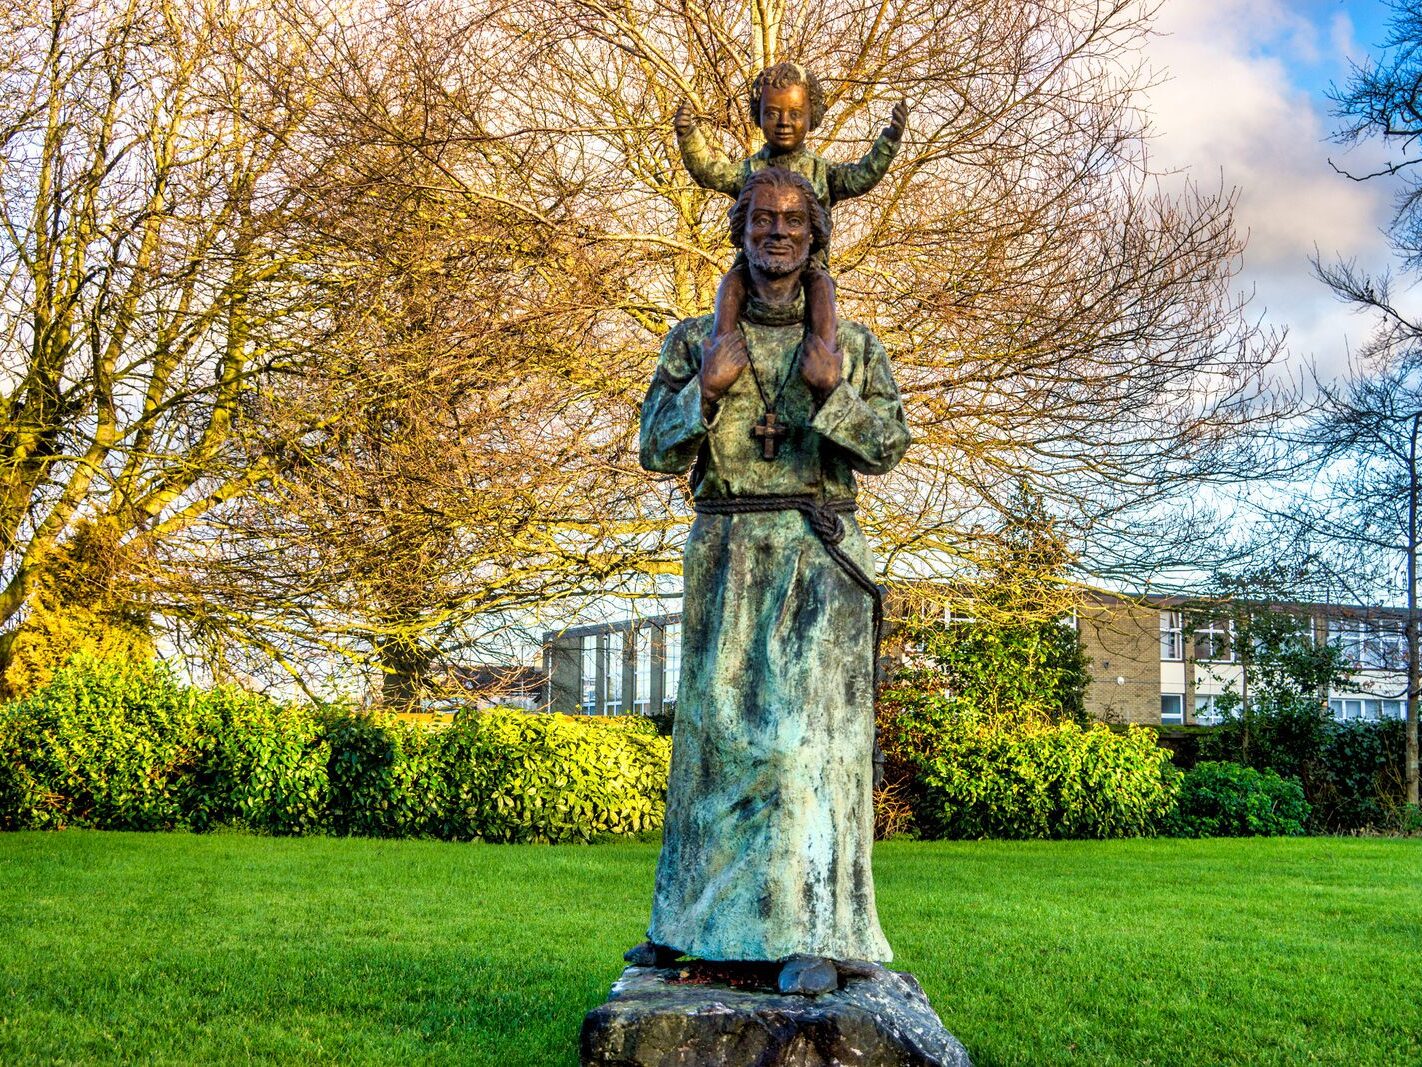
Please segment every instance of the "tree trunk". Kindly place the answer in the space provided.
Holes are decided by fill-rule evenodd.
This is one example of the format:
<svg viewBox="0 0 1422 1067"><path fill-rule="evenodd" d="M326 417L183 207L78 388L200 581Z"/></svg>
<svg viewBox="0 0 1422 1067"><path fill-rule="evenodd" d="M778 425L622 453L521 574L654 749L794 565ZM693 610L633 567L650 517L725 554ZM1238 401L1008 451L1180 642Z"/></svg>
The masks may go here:
<svg viewBox="0 0 1422 1067"><path fill-rule="evenodd" d="M1422 664L1419 660L1419 618L1417 588L1419 478L1418 453L1419 427L1422 422L1422 413L1413 415L1408 460L1408 520L1406 565L1408 614L1406 628L1407 654L1406 735L1405 750L1407 803L1414 806L1419 804L1419 758L1418 707L1419 695L1422 691Z"/></svg>

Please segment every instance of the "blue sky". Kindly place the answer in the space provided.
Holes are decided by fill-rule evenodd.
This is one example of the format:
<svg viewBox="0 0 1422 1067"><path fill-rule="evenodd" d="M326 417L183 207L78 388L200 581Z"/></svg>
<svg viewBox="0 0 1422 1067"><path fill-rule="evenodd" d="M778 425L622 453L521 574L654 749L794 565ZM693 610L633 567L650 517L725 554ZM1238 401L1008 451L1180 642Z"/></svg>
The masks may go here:
<svg viewBox="0 0 1422 1067"><path fill-rule="evenodd" d="M1145 60L1162 83L1150 91L1156 165L1187 176L1209 189L1222 183L1239 191L1238 224L1249 236L1239 286L1254 293L1253 310L1272 325L1288 329L1292 360L1316 363L1325 375L1343 370L1349 345L1356 347L1368 333L1368 323L1341 306L1312 275L1307 258L1316 250L1325 258L1352 258L1374 269L1388 266L1388 249L1381 231L1389 220L1392 189L1382 182L1355 183L1333 172L1328 161L1363 170L1382 156L1374 144L1349 153L1328 140L1335 123L1326 94L1329 83L1346 79L1350 60L1361 62L1377 50L1385 36L1390 11L1384 3L1347 0L1163 0Z"/></svg>

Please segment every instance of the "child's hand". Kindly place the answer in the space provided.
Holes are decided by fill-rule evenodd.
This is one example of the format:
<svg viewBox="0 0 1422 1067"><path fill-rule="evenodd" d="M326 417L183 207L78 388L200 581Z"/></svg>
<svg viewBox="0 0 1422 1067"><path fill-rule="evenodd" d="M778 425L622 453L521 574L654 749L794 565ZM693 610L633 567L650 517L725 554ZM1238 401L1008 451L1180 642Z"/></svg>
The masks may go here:
<svg viewBox="0 0 1422 1067"><path fill-rule="evenodd" d="M831 349L817 336L812 333L806 335L802 349L801 374L818 402L823 403L840 383L843 369L843 353L837 348Z"/></svg>
<svg viewBox="0 0 1422 1067"><path fill-rule="evenodd" d="M735 382L749 364L749 353L745 338L740 329L734 329L720 338L708 338L703 344L703 357L700 373L700 379L703 402L709 405L718 402Z"/></svg>
<svg viewBox="0 0 1422 1067"><path fill-rule="evenodd" d="M910 110L906 99L896 104L892 111L890 123L885 129L885 133L896 142L901 140L906 130Z"/></svg>
<svg viewBox="0 0 1422 1067"><path fill-rule="evenodd" d="M694 115L689 100L683 100L675 112L673 120L674 128L679 138L683 138L690 133L694 124Z"/></svg>

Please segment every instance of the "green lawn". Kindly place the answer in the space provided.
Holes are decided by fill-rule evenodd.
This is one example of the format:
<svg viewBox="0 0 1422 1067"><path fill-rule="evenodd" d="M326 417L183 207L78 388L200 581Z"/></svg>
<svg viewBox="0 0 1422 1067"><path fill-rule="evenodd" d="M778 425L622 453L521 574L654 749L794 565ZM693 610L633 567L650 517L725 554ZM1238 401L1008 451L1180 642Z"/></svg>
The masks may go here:
<svg viewBox="0 0 1422 1067"><path fill-rule="evenodd" d="M455 1063L495 1067L574 1065L580 1017L601 1000L645 922L656 848L646 844L558 847L72 832L0 835L0 1063ZM876 850L881 916L902 967L913 970L976 1064L1422 1064L1422 840L1307 839L1303 840L888 844Z"/></svg>

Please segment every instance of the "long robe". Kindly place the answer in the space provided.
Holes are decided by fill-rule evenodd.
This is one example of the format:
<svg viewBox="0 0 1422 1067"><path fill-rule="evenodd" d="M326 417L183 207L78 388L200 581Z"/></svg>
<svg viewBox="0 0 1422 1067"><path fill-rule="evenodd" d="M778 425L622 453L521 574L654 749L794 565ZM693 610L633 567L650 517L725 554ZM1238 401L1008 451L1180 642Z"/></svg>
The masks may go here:
<svg viewBox="0 0 1422 1067"><path fill-rule="evenodd" d="M830 556L801 513L787 512L697 516L685 549L682 673L678 690L664 844L658 865L649 938L704 960L774 961L796 954L887 961L892 955L877 918L871 869L873 704L871 599ZM856 474L882 474L899 462L910 440L884 348L865 327L842 322L843 381L817 409L798 369L804 303L774 308L753 300L741 324L760 384L771 399L784 386L777 410L791 431L774 460L765 460L750 430L766 409L748 367L704 421L697 369L711 317L685 320L668 335L642 412L640 461L650 471L692 474L696 499L811 493L822 501L853 500ZM856 522L846 515L842 549L873 575L873 556Z"/></svg>

